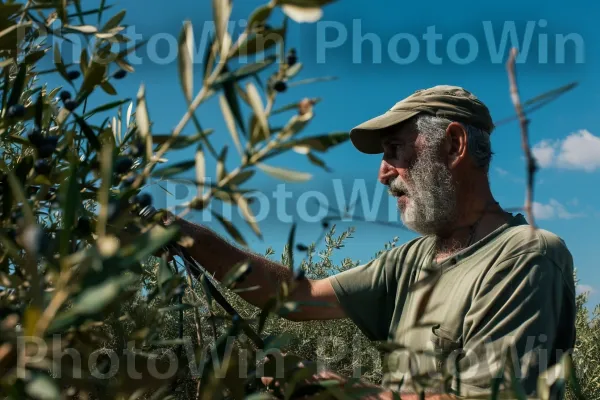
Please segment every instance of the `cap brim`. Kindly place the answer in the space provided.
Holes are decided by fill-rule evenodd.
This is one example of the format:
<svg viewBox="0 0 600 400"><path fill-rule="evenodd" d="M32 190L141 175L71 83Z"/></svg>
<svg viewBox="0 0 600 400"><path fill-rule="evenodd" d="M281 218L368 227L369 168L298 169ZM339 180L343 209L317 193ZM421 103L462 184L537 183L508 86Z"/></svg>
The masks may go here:
<svg viewBox="0 0 600 400"><path fill-rule="evenodd" d="M361 152L368 154L378 154L383 152L382 141L382 134L388 128L405 121L420 113L420 111L412 110L390 110L384 114L369 120L357 126L350 131L350 139L354 146Z"/></svg>

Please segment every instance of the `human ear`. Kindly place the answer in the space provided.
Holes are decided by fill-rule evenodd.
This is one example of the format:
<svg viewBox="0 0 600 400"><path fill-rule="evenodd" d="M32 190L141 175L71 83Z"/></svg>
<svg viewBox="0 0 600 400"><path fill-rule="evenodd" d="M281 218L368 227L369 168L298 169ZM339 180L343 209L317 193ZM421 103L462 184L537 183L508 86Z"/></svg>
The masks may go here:
<svg viewBox="0 0 600 400"><path fill-rule="evenodd" d="M467 142L468 135L466 130L462 124L453 121L446 129L446 147L448 167L452 169L456 168L464 158L466 158L468 149L467 148Z"/></svg>

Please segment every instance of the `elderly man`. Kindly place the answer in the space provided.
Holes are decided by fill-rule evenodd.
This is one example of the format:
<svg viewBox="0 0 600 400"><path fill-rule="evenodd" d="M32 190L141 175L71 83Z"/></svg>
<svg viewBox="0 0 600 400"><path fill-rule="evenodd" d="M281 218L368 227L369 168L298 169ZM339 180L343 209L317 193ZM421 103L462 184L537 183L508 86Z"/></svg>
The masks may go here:
<svg viewBox="0 0 600 400"><path fill-rule="evenodd" d="M522 215L505 212L492 195L487 177L491 156L490 135L494 127L487 107L475 96L462 88L451 86L438 86L416 92L398 103L389 111L354 128L350 134L353 145L364 154L383 154L378 179L397 200L403 223L421 236L389 251L371 262L325 279L299 281L292 300L330 302L332 307L306 307L288 316L295 321L338 319L348 317L373 341L394 341L399 349L385 355L383 385L388 391L377 395L381 400L402 392L402 399L416 399L414 384L426 380L431 388L425 398L432 399L476 396L488 394L500 372L512 370L527 394L534 394L539 375L574 347L575 300L572 257L564 242L554 234L541 229L533 230ZM274 283L293 279L289 269L277 263L235 247L206 228L177 219L184 233L195 239L197 244L189 253L219 280L237 262L250 258L253 268L244 286L260 285L263 289L241 293L241 297L261 308L273 293ZM453 376L444 387L439 383L446 372ZM333 373L323 375L343 379ZM509 380L501 387L511 387Z"/></svg>

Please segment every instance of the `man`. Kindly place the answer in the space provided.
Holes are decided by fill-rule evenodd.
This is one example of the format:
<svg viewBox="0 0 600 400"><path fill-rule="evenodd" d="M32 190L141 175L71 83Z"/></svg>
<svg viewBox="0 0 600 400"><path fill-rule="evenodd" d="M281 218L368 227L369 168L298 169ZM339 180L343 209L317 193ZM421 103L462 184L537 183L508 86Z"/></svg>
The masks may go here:
<svg viewBox="0 0 600 400"><path fill-rule="evenodd" d="M403 223L422 236L389 251L371 262L325 279L299 281L292 300L328 302L332 307L306 307L288 316L295 321L335 319L349 317L371 340L395 342L399 350L387 354L384 360L384 387L389 390L377 398L392 398L392 392L402 392L402 399L415 399L414 386L425 379L432 388L426 398L437 399L482 395L491 392L493 381L505 365L510 365L526 393L535 393L538 375L574 346L575 304L572 256L562 240L548 231L531 229L522 215L506 213L494 199L487 179L491 155L490 136L494 127L487 107L471 93L459 87L437 86L413 94L398 103L389 111L354 128L350 134L353 145L364 154L383 154L378 178L397 199ZM220 280L231 266L243 260L251 259L252 271L244 286L260 285L263 289L240 293L243 299L261 308L273 293L276 283L293 279L289 269L277 263L235 247L206 228L178 219L183 234L193 238L197 244L189 249L191 256ZM448 386L453 395L436 395L443 392L442 382L446 371L460 377L451 379ZM326 377L342 378L327 372Z"/></svg>

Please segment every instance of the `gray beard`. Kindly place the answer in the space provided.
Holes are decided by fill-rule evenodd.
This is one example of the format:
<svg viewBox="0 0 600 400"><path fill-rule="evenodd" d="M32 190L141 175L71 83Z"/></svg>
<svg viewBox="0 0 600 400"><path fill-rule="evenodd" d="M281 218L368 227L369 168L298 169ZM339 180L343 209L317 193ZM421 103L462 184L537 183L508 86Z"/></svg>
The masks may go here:
<svg viewBox="0 0 600 400"><path fill-rule="evenodd" d="M405 192L408 197L408 204L404 210L400 209L402 222L408 228L423 235L435 235L445 232L457 219L456 204L456 186L446 165L439 160L433 146L422 151L416 162L410 169L408 173L411 184L410 188L398 177L389 184L389 193L397 196L399 192Z"/></svg>

